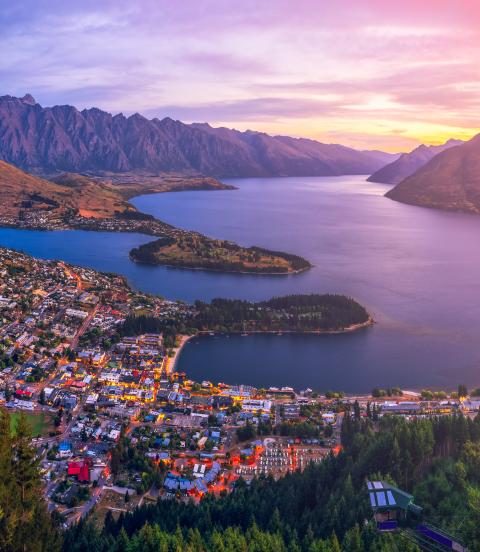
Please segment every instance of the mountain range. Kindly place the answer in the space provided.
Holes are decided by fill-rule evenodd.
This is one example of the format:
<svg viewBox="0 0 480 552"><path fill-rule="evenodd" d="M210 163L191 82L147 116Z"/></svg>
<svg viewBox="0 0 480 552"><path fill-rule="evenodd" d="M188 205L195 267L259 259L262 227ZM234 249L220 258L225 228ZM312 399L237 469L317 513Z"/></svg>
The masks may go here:
<svg viewBox="0 0 480 552"><path fill-rule="evenodd" d="M29 93L22 98L0 96L0 159L33 173L50 174L59 171L103 173L147 172L151 174L171 173L204 174L215 177L318 176L349 174L370 174L398 157L393 154L376 151L361 151L335 144L325 144L309 139L275 136L253 131L242 132L225 128L213 128L208 123L187 124L167 118L150 120L137 113L128 117L121 114L113 115L96 108L80 110L68 105L43 107Z"/></svg>
<svg viewBox="0 0 480 552"><path fill-rule="evenodd" d="M127 117L122 114L113 115L95 108L80 111L71 106L42 107L28 94L22 98L0 96L0 159L33 174L53 176L63 172L81 172L109 179L104 185L100 179L87 186L75 187L75 195L92 198L81 202L84 211L102 217L105 209L93 197L108 198L106 212L112 211L120 193L123 200L148 183L152 192L178 188L179 183L164 180L167 174L190 176L206 174L210 177L323 176L373 173L368 180L397 185L385 195L390 198L405 203L450 210L480 213L480 135L467 142L452 139L440 146L420 146L411 152L399 156L378 151L361 151L335 144L324 144L313 140L270 135L258 132L215 128L206 123L187 124L167 118L150 120L138 114ZM11 197L15 191L12 182L23 183L25 189L10 208L14 211L39 194L41 187L61 205L70 206L67 189L32 181L28 175L13 174L12 169L4 165L1 169L2 194ZM180 187L201 189L222 186L214 180L208 181L198 179L180 183ZM111 186L120 178L122 186L113 192ZM153 182L154 174L161 180ZM134 186L128 184L133 177ZM121 200L117 207L124 207Z"/></svg>
<svg viewBox="0 0 480 552"><path fill-rule="evenodd" d="M391 163L381 168L369 177L367 181L389 184L398 184L403 180L413 174L435 156L445 150L463 143L463 141L451 139L444 144L435 146L420 145L411 152L405 153Z"/></svg>
<svg viewBox="0 0 480 552"><path fill-rule="evenodd" d="M387 193L386 197L408 204L462 212L480 213L480 134L467 142L450 148L436 155L422 167Z"/></svg>

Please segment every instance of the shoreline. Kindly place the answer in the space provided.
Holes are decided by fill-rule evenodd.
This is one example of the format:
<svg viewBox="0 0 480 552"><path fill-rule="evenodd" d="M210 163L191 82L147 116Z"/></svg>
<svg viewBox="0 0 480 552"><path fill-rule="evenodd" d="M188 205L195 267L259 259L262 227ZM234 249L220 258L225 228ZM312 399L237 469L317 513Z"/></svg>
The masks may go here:
<svg viewBox="0 0 480 552"><path fill-rule="evenodd" d="M248 335L258 334L273 335L285 334L294 335L326 335L345 334L357 331L374 325L375 321L371 316L367 321L336 330L261 330L241 331L215 332L211 330L201 330L196 333L195 336L202 335L208 335L212 334L219 335L241 335L244 333Z"/></svg>
<svg viewBox="0 0 480 552"><path fill-rule="evenodd" d="M266 272L244 271L225 270L205 267L190 267L158 262L159 263L150 263L138 260L129 254L129 259L136 264L154 267L157 266L163 266L169 268L184 270L200 271L213 272L223 274L236 274L260 276L292 276L300 274L309 270L313 267L313 264L301 269L284 272Z"/></svg>
<svg viewBox="0 0 480 552"><path fill-rule="evenodd" d="M343 394L343 399L369 401L373 403L412 401L419 402L427 400L421 398L422 387L409 386L407 390L402 388L402 395L375 397L370 393L361 392L357 393L353 392ZM368 321L360 324L350 326L344 330L306 331L302 332L294 331L286 331L282 332L274 331L257 331L247 332L247 337L254 334L277 335L281 334L294 335L315 335L319 336L323 334L327 335L338 334L346 334L370 327L376 323L374 319L370 317ZM170 358L169 364L170 368L169 375L177 371L177 365L179 357L184 348L193 338L213 335L212 337L218 337L230 335L241 335L243 332L232 332L217 333L205 330L203 330L191 335L181 335L178 347L174 348L174 356ZM434 390L438 387L428 387L428 389ZM438 390L445 390L439 387ZM186 374L188 380L188 371Z"/></svg>
<svg viewBox="0 0 480 552"><path fill-rule="evenodd" d="M179 336L180 338L180 342L178 346L172 349L173 353L173 357L169 357L168 367L169 365L169 371L167 371L167 375L176 372L176 368L179 357L184 347L187 343L189 341L198 334L188 335L183 334Z"/></svg>
<svg viewBox="0 0 480 552"><path fill-rule="evenodd" d="M204 267L197 267L183 266L159 262L155 263L144 262L134 258L129 250L128 255L129 260L134 263L140 265L154 267L160 266L180 270L186 270L212 272L222 274L234 274L260 276L295 276L303 273L314 267L310 265L300 269L283 272L266 272L226 270ZM124 234L138 234L149 238L154 237L158 237L154 234L148 234L142 231L136 230L125 230L113 229L109 230L100 228L82 227L71 226L59 227L22 226L11 223L0 222L0 228L22 231L55 232L72 232L77 231L82 232L101 233Z"/></svg>
<svg viewBox="0 0 480 552"><path fill-rule="evenodd" d="M193 270L209 272L213 272L221 274L235 274L259 276L293 276L301 274L313 268L312 264L301 269L284 272L267 272L245 271L226 270L204 267L192 267L158 262L154 263L145 262L134 258L129 251L128 256L129 260L135 264L153 267L160 266L180 270ZM81 232L122 234L138 234L149 238L158 236L135 230L112 230L79 227L72 226L57 228L53 227L23 226L19 226L15 224L4 223L0 223L0 228L22 231L57 232L72 232L76 231Z"/></svg>

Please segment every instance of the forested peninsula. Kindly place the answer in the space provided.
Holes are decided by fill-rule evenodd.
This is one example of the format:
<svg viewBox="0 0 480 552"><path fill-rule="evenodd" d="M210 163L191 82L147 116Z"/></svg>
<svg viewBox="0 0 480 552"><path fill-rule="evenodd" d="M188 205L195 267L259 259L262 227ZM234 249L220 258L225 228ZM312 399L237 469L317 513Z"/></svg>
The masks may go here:
<svg viewBox="0 0 480 552"><path fill-rule="evenodd" d="M318 294L294 295L273 298L267 301L255 302L217 298L208 303L201 301L196 301L189 315L180 321L176 319L161 319L148 316L131 316L126 319L122 331L126 336L148 332L162 332L166 335L191 334L202 332L224 332L237 333L272 332L319 333L352 331L370 325L373 321L367 310L353 299L342 295Z"/></svg>

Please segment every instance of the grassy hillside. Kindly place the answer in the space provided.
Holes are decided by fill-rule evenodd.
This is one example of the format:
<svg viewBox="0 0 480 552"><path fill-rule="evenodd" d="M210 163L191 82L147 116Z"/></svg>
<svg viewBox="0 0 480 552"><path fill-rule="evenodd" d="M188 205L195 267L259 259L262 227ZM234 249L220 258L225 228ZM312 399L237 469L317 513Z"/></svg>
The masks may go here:
<svg viewBox="0 0 480 552"><path fill-rule="evenodd" d="M23 211L47 211L61 214L72 209L76 210L80 216L88 218L113 218L120 212L135 212L136 208L128 203L128 199L140 194L144 194L191 189L229 189L233 187L224 185L214 179L202 177L148 176L118 175L114 178L106 177L100 178L71 173L56 175L47 180L27 173L7 163L0 161L0 215L17 216Z"/></svg>

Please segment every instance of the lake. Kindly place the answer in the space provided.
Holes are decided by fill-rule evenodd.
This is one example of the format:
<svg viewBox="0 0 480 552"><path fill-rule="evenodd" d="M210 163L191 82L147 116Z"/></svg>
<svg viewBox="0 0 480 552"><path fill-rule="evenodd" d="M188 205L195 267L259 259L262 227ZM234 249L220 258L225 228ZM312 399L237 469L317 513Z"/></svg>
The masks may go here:
<svg viewBox="0 0 480 552"><path fill-rule="evenodd" d="M228 181L240 188L235 191L185 192L137 197L133 203L141 210L180 227L197 230L214 237L230 239L245 245L258 245L302 255L315 265L309 272L292 276L261 276L224 274L137 265L128 260L128 250L151 239L142 235L80 232L38 232L0 229L0 244L20 249L42 258L60 258L69 262L124 274L133 286L146 291L189 301L222 296L256 300L289 293L334 292L350 295L365 305L378 322L374 327L351 335L297 336L202 337L189 341L179 358L178 367L195 379L247 383L260 386L281 385L362 392L376 386L399 385L405 388L437 387L454 388L459 383L480 384L480 304L477 297L480 286L480 257L477 253L480 230L480 217L436 211L398 204L382 196L389 187L367 182L363 176L343 177L248 179Z"/></svg>

